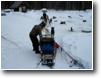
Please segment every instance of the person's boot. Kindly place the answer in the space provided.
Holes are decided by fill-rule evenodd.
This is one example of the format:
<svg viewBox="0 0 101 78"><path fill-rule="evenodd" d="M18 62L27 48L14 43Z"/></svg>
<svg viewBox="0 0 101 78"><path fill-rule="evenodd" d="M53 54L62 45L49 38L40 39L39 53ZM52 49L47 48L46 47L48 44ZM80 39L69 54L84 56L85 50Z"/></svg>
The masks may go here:
<svg viewBox="0 0 101 78"><path fill-rule="evenodd" d="M40 54L39 47L39 46L34 49L36 49L35 53L38 54Z"/></svg>
<svg viewBox="0 0 101 78"><path fill-rule="evenodd" d="M36 51L34 48L33 51Z"/></svg>
<svg viewBox="0 0 101 78"><path fill-rule="evenodd" d="M40 51L35 51L36 54L40 54Z"/></svg>

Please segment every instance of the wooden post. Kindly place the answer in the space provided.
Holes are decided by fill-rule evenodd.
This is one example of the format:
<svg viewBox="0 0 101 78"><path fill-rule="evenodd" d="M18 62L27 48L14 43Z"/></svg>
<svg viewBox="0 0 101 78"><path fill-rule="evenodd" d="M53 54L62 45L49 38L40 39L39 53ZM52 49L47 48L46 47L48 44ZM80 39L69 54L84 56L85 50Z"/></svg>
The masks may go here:
<svg viewBox="0 0 101 78"><path fill-rule="evenodd" d="M71 26L71 31L73 31L72 27Z"/></svg>

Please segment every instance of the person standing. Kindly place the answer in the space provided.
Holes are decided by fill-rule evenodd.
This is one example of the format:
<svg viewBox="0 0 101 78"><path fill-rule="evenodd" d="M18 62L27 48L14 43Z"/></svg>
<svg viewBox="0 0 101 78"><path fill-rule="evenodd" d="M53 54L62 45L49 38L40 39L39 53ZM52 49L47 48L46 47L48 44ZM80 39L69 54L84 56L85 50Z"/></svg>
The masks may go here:
<svg viewBox="0 0 101 78"><path fill-rule="evenodd" d="M29 35L32 43L33 49L33 51L37 51L34 53L40 53L39 48L39 43L37 37L39 34L39 38L40 40L40 35L42 35L41 30L42 32L42 30L45 26L46 25L43 20L39 25L35 25L32 29Z"/></svg>

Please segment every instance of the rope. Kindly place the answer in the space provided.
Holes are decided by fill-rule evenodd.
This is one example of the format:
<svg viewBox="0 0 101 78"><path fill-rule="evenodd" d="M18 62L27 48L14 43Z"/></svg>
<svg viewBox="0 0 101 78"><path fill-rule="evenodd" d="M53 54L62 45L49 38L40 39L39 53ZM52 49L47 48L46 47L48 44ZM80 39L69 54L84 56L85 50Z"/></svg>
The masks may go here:
<svg viewBox="0 0 101 78"><path fill-rule="evenodd" d="M72 57L61 47L60 47L69 57L73 59L72 61L74 61L74 64L82 68L79 69L83 68L84 69L86 68L82 65L84 64L78 63L79 62Z"/></svg>
<svg viewBox="0 0 101 78"><path fill-rule="evenodd" d="M74 62L76 60L71 56L61 47L60 47L69 57L73 59Z"/></svg>

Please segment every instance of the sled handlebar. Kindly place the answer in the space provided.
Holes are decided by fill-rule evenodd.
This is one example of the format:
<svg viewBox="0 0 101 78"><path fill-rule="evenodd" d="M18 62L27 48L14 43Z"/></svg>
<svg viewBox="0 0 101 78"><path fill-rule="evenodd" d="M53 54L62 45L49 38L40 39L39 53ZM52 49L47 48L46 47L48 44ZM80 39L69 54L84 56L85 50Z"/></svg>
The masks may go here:
<svg viewBox="0 0 101 78"><path fill-rule="evenodd" d="M40 35L40 37L50 37L54 38L54 36L52 35Z"/></svg>

